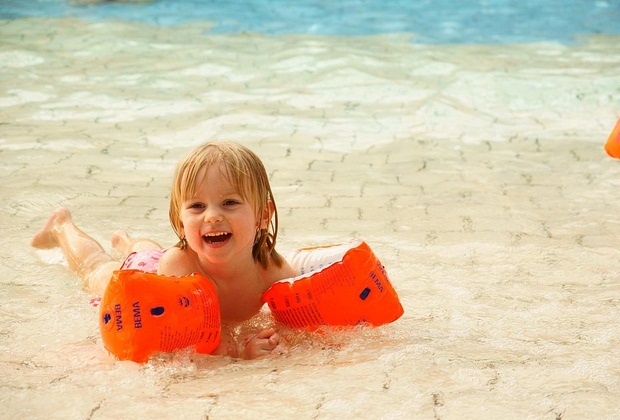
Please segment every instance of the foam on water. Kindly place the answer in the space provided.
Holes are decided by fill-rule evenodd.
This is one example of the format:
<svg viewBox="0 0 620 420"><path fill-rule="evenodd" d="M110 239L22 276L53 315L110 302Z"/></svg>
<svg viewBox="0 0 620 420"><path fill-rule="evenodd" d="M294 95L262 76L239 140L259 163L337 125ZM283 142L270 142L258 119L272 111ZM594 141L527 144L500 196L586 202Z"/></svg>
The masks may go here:
<svg viewBox="0 0 620 420"><path fill-rule="evenodd" d="M616 36L591 36L582 44L539 43L493 46L412 45L408 34L359 37L238 35L209 35L205 22L169 28L122 22L88 23L71 19L19 19L0 22L0 104L0 207L0 270L0 384L4 417L170 417L179 418L282 417L563 418L612 418L620 416L619 340L620 292L617 189L620 165L603 154L602 145L620 112L620 39ZM170 246L176 241L167 221L169 184L174 163L193 145L212 138L226 138L246 143L265 160L280 211L280 251L364 237L384 264L405 307L405 316L390 326L315 336L283 330L291 350L283 356L252 361L241 361L182 352L141 365L116 361L103 350L97 327L97 311L73 274L58 261L56 252L34 252L27 243L57 204L70 207L78 224L104 244L118 227ZM263 314L248 326L268 325L270 318Z"/></svg>

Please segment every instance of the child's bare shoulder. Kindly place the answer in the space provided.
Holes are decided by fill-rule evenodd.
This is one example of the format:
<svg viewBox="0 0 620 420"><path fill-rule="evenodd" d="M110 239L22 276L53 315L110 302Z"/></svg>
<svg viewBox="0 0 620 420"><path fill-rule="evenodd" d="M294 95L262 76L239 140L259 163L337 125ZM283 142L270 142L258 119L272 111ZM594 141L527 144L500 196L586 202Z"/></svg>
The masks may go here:
<svg viewBox="0 0 620 420"><path fill-rule="evenodd" d="M296 276L295 272L288 262L284 260L281 266L277 266L274 262L270 267L269 274L267 277L268 286L278 281L283 280L288 278L292 278Z"/></svg>
<svg viewBox="0 0 620 420"><path fill-rule="evenodd" d="M192 262L187 252L177 247L172 247L163 254L159 262L158 271L158 275L173 276L182 276L190 274L194 271Z"/></svg>

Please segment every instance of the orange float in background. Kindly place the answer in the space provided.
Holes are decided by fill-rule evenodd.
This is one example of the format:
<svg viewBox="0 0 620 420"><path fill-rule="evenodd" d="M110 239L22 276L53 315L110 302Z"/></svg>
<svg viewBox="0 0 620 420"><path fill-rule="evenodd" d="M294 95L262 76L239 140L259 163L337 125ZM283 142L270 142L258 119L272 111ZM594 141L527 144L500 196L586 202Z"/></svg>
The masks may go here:
<svg viewBox="0 0 620 420"><path fill-rule="evenodd" d="M605 146L605 150L610 157L616 158L620 158L620 120L619 118L614 128L612 131L606 142Z"/></svg>
<svg viewBox="0 0 620 420"><path fill-rule="evenodd" d="M377 326L395 321L405 312L383 266L366 243L359 240L348 244L302 249L289 259L290 264L300 275L294 278L282 280L275 283L264 293L262 298L268 305L277 321L290 327L345 326L368 324Z"/></svg>
<svg viewBox="0 0 620 420"><path fill-rule="evenodd" d="M214 286L210 280L198 274L182 277L166 277L134 270L121 270L115 272L102 298L100 309L100 329L105 348L121 360L131 360L137 362L146 362L151 355L160 352L168 352L196 345L196 352L210 354L219 346L221 338L221 327L219 303Z"/></svg>

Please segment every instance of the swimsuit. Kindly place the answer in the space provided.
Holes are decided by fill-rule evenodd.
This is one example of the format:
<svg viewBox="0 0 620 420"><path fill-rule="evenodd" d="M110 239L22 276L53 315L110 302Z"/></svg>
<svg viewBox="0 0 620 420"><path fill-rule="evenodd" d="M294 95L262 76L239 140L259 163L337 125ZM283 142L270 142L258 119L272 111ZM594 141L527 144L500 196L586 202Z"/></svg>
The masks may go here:
<svg viewBox="0 0 620 420"><path fill-rule="evenodd" d="M159 261L166 250L157 249L145 250L147 251L134 252L129 255L123 263L120 269L123 270L131 270L133 269L143 271L143 272L156 274L157 273Z"/></svg>

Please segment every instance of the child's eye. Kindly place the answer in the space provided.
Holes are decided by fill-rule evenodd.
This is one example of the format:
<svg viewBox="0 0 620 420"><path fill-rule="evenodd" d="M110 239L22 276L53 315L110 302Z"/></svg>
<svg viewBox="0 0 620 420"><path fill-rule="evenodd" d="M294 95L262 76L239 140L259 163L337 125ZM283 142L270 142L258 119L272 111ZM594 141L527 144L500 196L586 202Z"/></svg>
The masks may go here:
<svg viewBox="0 0 620 420"><path fill-rule="evenodd" d="M228 199L230 200L225 200L223 204L226 206L230 206L235 205L240 203L238 201L233 199Z"/></svg>
<svg viewBox="0 0 620 420"><path fill-rule="evenodd" d="M193 209L200 209L204 208L204 204L197 202L195 203L191 203L188 207L188 208Z"/></svg>

